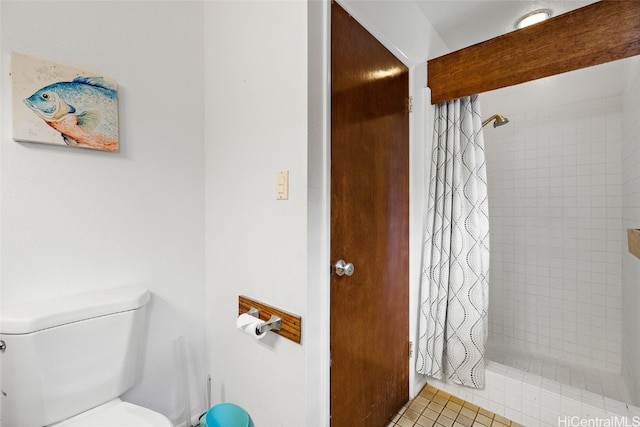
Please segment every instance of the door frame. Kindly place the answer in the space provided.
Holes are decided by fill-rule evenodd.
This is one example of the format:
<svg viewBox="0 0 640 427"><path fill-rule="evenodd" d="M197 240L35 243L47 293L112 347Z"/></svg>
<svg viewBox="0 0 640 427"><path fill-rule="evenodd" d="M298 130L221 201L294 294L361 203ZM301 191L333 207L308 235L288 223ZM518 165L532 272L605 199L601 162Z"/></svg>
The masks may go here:
<svg viewBox="0 0 640 427"><path fill-rule="evenodd" d="M325 0L320 2L308 2L309 42L309 101L308 177L307 190L308 221L307 312L304 322L306 334L304 340L308 368L307 395L307 419L324 427L330 427L330 261L330 183L331 111L330 84L331 0ZM408 57L357 10L357 4L337 1L345 10L403 63L409 68L409 94L414 101L409 121L409 338L414 344L413 354L409 360L409 398L414 398L426 383L426 378L415 371L418 319L418 311L411 308L418 306L421 260L423 203L425 188L422 177L425 173L425 145L429 145L433 134L424 130L431 123L435 107L430 104L430 91L427 87L427 63L415 63ZM322 106L316 105L321 98Z"/></svg>

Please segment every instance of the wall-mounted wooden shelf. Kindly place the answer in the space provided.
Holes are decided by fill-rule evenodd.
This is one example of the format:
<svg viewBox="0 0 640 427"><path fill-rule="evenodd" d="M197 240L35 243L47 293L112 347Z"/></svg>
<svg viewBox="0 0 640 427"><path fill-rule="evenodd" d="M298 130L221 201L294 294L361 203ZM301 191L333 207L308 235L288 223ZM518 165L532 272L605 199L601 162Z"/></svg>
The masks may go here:
<svg viewBox="0 0 640 427"><path fill-rule="evenodd" d="M238 314L247 313L252 306L259 310L259 319L267 321L273 315L279 316L281 319L281 330L272 330L271 332L278 334L297 343L301 343L301 317L296 315L257 301L244 296L239 296L239 307Z"/></svg>
<svg viewBox="0 0 640 427"><path fill-rule="evenodd" d="M628 248L629 252L635 256L640 259L640 229L628 229Z"/></svg>

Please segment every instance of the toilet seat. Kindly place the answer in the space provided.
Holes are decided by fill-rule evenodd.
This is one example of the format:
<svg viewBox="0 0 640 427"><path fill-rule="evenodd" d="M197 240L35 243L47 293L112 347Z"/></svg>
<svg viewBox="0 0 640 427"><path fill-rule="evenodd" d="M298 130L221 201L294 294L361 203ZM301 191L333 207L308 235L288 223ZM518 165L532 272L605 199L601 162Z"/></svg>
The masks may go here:
<svg viewBox="0 0 640 427"><path fill-rule="evenodd" d="M116 398L104 404L58 423L52 424L48 427L112 427L116 426L121 427L174 427L171 421L161 414L146 408L126 402Z"/></svg>

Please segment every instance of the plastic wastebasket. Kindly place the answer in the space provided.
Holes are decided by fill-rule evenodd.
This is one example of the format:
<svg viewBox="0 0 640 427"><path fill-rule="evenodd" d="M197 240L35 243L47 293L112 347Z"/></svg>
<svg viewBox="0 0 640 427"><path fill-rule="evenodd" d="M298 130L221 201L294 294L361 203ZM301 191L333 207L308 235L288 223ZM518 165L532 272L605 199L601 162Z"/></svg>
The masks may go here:
<svg viewBox="0 0 640 427"><path fill-rule="evenodd" d="M250 419L248 414L244 409L237 405L230 403L222 403L214 406L204 415L204 426L201 418L201 427L250 427Z"/></svg>

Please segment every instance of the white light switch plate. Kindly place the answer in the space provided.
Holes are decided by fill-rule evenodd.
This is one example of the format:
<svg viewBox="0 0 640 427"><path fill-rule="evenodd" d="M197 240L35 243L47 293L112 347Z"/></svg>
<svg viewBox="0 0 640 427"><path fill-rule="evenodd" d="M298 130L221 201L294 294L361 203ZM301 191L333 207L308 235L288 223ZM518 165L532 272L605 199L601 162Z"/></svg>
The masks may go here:
<svg viewBox="0 0 640 427"><path fill-rule="evenodd" d="M276 189L277 191L276 196L277 200L288 200L289 194L289 170L279 170L277 173L277 184Z"/></svg>

